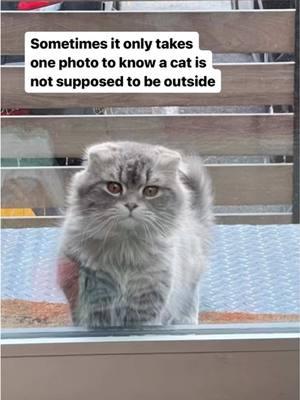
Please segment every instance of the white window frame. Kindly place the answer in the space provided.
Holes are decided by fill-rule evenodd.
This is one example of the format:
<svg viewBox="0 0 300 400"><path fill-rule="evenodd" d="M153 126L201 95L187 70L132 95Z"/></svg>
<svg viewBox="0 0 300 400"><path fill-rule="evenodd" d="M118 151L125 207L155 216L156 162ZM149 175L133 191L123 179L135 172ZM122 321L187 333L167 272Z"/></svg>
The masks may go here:
<svg viewBox="0 0 300 400"><path fill-rule="evenodd" d="M203 325L196 329L185 328L163 329L148 328L142 331L115 331L88 332L83 330L65 329L50 329L22 330L6 331L2 344L2 400L108 400L112 399L133 400L178 400L192 399L203 400L299 400L299 325L292 323L279 324Z"/></svg>

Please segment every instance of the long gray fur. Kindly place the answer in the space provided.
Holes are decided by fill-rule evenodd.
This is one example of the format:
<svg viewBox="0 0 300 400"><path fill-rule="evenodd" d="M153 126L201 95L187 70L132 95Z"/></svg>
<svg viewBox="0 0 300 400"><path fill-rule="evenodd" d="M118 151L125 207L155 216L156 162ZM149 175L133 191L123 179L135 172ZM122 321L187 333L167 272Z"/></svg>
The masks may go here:
<svg viewBox="0 0 300 400"><path fill-rule="evenodd" d="M108 142L90 147L87 152L87 160L84 170L75 175L70 187L67 213L63 231L61 250L62 255L74 261L80 266L79 293L76 310L73 316L74 323L92 328L107 326L126 326L146 324L194 324L198 322L199 284L203 271L206 267L211 227L213 223L211 185L205 169L198 157L184 158L177 152L164 147L130 142ZM124 188L124 193L118 196L111 195L105 188L108 181L119 182ZM153 198L146 198L141 191L147 185L159 186L159 194ZM131 215L125 204L129 202L137 204Z"/></svg>

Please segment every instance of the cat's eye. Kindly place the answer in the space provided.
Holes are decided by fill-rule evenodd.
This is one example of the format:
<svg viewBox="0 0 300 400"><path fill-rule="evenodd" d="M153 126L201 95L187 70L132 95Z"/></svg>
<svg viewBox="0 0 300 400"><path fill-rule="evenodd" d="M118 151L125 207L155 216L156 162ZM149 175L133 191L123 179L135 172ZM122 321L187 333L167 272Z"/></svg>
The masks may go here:
<svg viewBox="0 0 300 400"><path fill-rule="evenodd" d="M156 186L146 186L143 191L144 196L148 197L152 197L156 196L159 190L160 189Z"/></svg>
<svg viewBox="0 0 300 400"><path fill-rule="evenodd" d="M107 185L107 190L112 194L116 195L122 193L122 188L121 184L120 184L116 182L108 182Z"/></svg>

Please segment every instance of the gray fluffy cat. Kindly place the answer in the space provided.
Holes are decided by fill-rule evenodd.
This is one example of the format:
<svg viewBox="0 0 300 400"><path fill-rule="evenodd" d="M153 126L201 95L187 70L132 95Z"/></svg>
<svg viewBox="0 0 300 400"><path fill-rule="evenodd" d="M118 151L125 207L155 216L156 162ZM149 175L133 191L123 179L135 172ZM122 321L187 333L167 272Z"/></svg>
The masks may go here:
<svg viewBox="0 0 300 400"><path fill-rule="evenodd" d="M130 142L108 142L90 147L87 152L87 162L83 171L78 172L74 177L70 188L69 205L63 231L61 254L79 265L79 292L73 316L74 323L89 327L173 324L196 324L198 320L199 292L199 282L207 261L210 231L213 220L211 208L212 199L210 181L199 158L182 158L179 153L164 147Z"/></svg>

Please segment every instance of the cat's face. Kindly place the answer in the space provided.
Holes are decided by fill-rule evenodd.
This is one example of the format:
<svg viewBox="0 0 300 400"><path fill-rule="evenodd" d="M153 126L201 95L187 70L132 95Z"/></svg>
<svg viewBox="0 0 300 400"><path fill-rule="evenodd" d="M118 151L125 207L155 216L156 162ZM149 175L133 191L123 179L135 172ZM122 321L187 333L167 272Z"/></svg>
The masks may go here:
<svg viewBox="0 0 300 400"><path fill-rule="evenodd" d="M96 237L122 234L125 230L127 234L133 233L146 236L161 235L167 236L175 225L177 212L179 212L183 202L183 192L178 172L180 160L180 153L158 146L153 146L127 142L116 142L112 143L105 143L91 147L88 151L88 160L85 170L76 176L75 185L77 192L77 202L80 212L89 218L88 227Z"/></svg>

